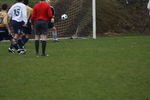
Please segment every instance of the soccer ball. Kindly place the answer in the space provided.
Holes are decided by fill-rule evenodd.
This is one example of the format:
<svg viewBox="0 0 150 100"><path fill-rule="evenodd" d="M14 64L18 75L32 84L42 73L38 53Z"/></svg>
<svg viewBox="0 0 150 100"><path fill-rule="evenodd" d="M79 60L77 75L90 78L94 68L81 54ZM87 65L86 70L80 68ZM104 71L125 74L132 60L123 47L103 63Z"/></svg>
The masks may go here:
<svg viewBox="0 0 150 100"><path fill-rule="evenodd" d="M62 16L61 14L61 20L66 20L68 18L67 14L63 14Z"/></svg>

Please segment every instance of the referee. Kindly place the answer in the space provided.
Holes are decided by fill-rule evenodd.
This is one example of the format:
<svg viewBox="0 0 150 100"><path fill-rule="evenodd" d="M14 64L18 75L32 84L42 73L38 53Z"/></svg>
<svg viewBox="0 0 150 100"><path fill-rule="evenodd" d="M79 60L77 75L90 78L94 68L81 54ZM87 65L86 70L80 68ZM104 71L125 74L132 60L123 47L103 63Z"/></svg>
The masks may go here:
<svg viewBox="0 0 150 100"><path fill-rule="evenodd" d="M42 56L49 56L45 53L46 49L46 41L48 30L48 21L50 21L52 17L52 12L50 7L44 0L40 0L40 2L34 5L32 15L31 17L31 21L33 25L35 36L35 44L36 56L39 56L39 42L41 39L42 47Z"/></svg>

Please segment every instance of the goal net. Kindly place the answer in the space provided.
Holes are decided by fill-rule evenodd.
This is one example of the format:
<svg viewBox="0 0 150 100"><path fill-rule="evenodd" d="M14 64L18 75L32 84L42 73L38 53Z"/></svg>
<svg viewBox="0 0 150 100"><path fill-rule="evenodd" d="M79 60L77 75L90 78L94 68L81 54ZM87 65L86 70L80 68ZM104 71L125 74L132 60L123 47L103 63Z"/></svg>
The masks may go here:
<svg viewBox="0 0 150 100"><path fill-rule="evenodd" d="M55 17L55 26L57 27L58 37L91 37L96 38L96 21L95 14L96 16L94 9L95 11L95 0L50 0L51 4L54 8L56 12ZM2 3L1 1L0 5L3 3L7 3L11 5L11 4L15 3L16 0L2 0ZM36 4L36 3L40 1L41 0L29 0L29 5L32 6ZM64 14L65 14L69 17L65 20L62 20L60 16ZM49 37L51 37L50 35Z"/></svg>
<svg viewBox="0 0 150 100"><path fill-rule="evenodd" d="M94 7L91 5L93 4L92 0L49 0L51 1L51 5L55 8L56 12L55 25L57 28L58 33L58 37L93 37L93 17L94 17L92 12ZM69 17L65 20L62 20L60 16L64 14L65 14Z"/></svg>

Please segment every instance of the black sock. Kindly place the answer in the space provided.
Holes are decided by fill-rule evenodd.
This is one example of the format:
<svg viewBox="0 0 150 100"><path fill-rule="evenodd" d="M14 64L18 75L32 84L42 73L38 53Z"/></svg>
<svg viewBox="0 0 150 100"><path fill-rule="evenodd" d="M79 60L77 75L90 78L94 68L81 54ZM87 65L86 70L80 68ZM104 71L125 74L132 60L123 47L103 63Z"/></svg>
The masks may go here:
<svg viewBox="0 0 150 100"><path fill-rule="evenodd" d="M24 43L25 44L28 42L29 38L25 38Z"/></svg>
<svg viewBox="0 0 150 100"><path fill-rule="evenodd" d="M28 42L29 38L27 38L24 36L23 35L22 39L24 43L24 45Z"/></svg>
<svg viewBox="0 0 150 100"><path fill-rule="evenodd" d="M17 50L19 49L17 42L18 41L12 41L11 44L10 48L14 48L13 47Z"/></svg>
<svg viewBox="0 0 150 100"><path fill-rule="evenodd" d="M35 46L36 54L39 54L39 40L35 40Z"/></svg>
<svg viewBox="0 0 150 100"><path fill-rule="evenodd" d="M24 41L26 38L26 36L24 35L20 38Z"/></svg>
<svg viewBox="0 0 150 100"><path fill-rule="evenodd" d="M45 56L46 46L46 41L41 41L42 43L42 54L44 54Z"/></svg>
<svg viewBox="0 0 150 100"><path fill-rule="evenodd" d="M22 39L19 39L18 42L19 48L22 49L24 45L24 43Z"/></svg>
<svg viewBox="0 0 150 100"><path fill-rule="evenodd" d="M13 49L13 44L11 43L9 48L12 49Z"/></svg>

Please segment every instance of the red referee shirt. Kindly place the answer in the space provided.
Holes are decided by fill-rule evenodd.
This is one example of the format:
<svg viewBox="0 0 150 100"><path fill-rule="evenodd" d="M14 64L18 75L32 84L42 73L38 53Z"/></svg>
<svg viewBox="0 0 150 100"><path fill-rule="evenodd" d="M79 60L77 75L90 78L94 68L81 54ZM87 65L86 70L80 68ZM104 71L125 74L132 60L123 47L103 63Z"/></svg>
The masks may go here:
<svg viewBox="0 0 150 100"><path fill-rule="evenodd" d="M39 20L43 20L47 21L51 19L52 17L52 12L50 6L50 5L43 1L40 1L40 2L36 4L33 8L33 10L31 18L32 23L33 25L34 21Z"/></svg>

